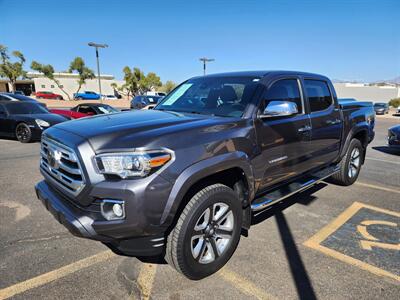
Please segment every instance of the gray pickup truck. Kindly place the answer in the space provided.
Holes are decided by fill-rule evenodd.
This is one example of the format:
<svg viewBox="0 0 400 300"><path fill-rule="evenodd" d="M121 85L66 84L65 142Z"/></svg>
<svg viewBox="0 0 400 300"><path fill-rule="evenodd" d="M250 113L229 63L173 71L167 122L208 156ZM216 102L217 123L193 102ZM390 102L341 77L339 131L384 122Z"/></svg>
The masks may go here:
<svg viewBox="0 0 400 300"><path fill-rule="evenodd" d="M156 106L154 110L127 112L81 119L59 124L45 131L42 137L40 170L45 179L36 185L36 194L48 210L74 235L100 241L119 254L140 257L164 257L170 265L190 279L201 279L217 271L230 259L238 244L241 234L250 228L252 216L294 194L302 191L327 178L341 185L351 185L357 178L364 160L367 146L374 136L375 114L371 103L351 101L339 103L332 83L324 76L309 73L280 71L253 71L210 75L189 79L177 87Z"/></svg>

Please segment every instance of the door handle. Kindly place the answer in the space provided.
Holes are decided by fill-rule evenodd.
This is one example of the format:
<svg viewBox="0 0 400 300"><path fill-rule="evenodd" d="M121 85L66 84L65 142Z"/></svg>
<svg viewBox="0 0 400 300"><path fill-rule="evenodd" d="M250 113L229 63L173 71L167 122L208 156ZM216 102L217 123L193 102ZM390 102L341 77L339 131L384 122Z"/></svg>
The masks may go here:
<svg viewBox="0 0 400 300"><path fill-rule="evenodd" d="M311 126L307 125L306 126L299 128L298 131L299 132L301 133L311 131Z"/></svg>
<svg viewBox="0 0 400 300"><path fill-rule="evenodd" d="M340 119L336 119L334 120L328 120L325 122L329 125L334 125L342 123L341 122L341 120Z"/></svg>

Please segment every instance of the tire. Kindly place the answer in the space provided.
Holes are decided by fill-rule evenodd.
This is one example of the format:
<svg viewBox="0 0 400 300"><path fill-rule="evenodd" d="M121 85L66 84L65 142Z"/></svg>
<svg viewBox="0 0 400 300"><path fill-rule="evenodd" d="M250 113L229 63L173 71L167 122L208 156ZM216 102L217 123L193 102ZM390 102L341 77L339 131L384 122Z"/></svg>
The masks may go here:
<svg viewBox="0 0 400 300"><path fill-rule="evenodd" d="M19 142L23 143L27 143L31 142L32 138L32 134L31 130L28 125L24 123L21 123L17 125L15 131L15 135Z"/></svg>
<svg viewBox="0 0 400 300"><path fill-rule="evenodd" d="M83 98L81 97L77 97L76 100L83 100Z"/></svg>
<svg viewBox="0 0 400 300"><path fill-rule="evenodd" d="M338 173L334 174L331 178L332 182L340 185L347 186L352 185L357 179L361 170L362 162L364 155L364 149L361 143L358 139L352 139L348 148L345 155L339 164L340 169Z"/></svg>
<svg viewBox="0 0 400 300"><path fill-rule="evenodd" d="M194 280L198 280L208 276L216 272L225 265L236 249L240 238L242 223L242 209L240 201L234 191L225 185L219 184L215 184L204 188L192 197L181 214L177 223L169 235L167 241L166 252L165 259L171 266L188 278Z"/></svg>
<svg viewBox="0 0 400 300"><path fill-rule="evenodd" d="M63 100L63 97L59 96L55 99L59 100Z"/></svg>

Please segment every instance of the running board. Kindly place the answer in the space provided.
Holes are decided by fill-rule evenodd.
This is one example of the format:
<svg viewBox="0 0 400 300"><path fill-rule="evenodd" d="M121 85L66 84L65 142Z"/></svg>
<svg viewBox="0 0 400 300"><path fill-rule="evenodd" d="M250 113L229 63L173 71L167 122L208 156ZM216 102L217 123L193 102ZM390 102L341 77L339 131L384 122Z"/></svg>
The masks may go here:
<svg viewBox="0 0 400 300"><path fill-rule="evenodd" d="M297 180L289 184L271 191L256 199L252 201L251 208L253 212L255 212L263 210L277 202L280 201L297 193L305 190L311 187L325 179L331 176L339 171L339 166L332 166L311 174L303 178Z"/></svg>

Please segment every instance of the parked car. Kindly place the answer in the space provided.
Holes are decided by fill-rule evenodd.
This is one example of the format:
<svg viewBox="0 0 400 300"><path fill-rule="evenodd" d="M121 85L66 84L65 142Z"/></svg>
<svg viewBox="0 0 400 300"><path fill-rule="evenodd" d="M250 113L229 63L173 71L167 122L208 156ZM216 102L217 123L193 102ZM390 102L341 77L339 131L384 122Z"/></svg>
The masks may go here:
<svg viewBox="0 0 400 300"><path fill-rule="evenodd" d="M73 94L73 98L77 100L96 100L100 99L100 95L99 94L92 91L86 91L82 93L75 93Z"/></svg>
<svg viewBox="0 0 400 300"><path fill-rule="evenodd" d="M33 102L22 102L0 101L0 136L15 137L24 144L34 140L39 140L44 130L56 124L66 121L67 119L61 116L50 113L46 108Z"/></svg>
<svg viewBox="0 0 400 300"><path fill-rule="evenodd" d="M386 103L374 103L374 108L375 112L377 115L382 114L387 114L389 111L389 105Z"/></svg>
<svg viewBox="0 0 400 300"><path fill-rule="evenodd" d="M165 97L166 95L166 93L162 92L157 92L150 91L146 92L146 95L149 96L158 96Z"/></svg>
<svg viewBox="0 0 400 300"><path fill-rule="evenodd" d="M130 104L131 109L153 109L163 97L159 96L153 96L141 95L137 95L139 96L135 96L131 101L131 106Z"/></svg>
<svg viewBox="0 0 400 300"><path fill-rule="evenodd" d="M43 91L39 91L35 93L36 98L41 99L52 99L63 100L63 97L61 95L53 93L54 92Z"/></svg>
<svg viewBox="0 0 400 300"><path fill-rule="evenodd" d="M388 129L388 146L392 148L396 148L400 149L400 125L396 125Z"/></svg>
<svg viewBox="0 0 400 300"><path fill-rule="evenodd" d="M30 97L23 95L11 93L0 93L0 101L13 101L28 102L32 102L40 105L46 107L46 104L40 102Z"/></svg>
<svg viewBox="0 0 400 300"><path fill-rule="evenodd" d="M106 100L118 100L119 98L117 96L113 95L103 95L103 99Z"/></svg>
<svg viewBox="0 0 400 300"><path fill-rule="evenodd" d="M62 115L70 119L76 119L84 117L102 114L108 114L113 113L120 112L119 110L111 106L106 104L96 103L84 103L78 105L74 107L69 110L57 109L50 109L51 112L57 114Z"/></svg>
<svg viewBox="0 0 400 300"><path fill-rule="evenodd" d="M190 279L201 279L219 270L230 259L238 244L242 231L250 228L253 212L258 213L294 194L311 187L326 178L345 186L353 184L357 179L364 161L367 146L374 137L375 114L371 103L358 101L339 104L332 83L327 77L309 73L274 71L254 71L209 75L188 79L162 100L154 110L142 110L92 118L85 118L55 126L44 133L40 171L45 179L36 185L37 194L47 208L75 235L101 241L117 253L135 256L164 256L170 265ZM70 167L65 168L52 158L62 152L63 161Z"/></svg>

